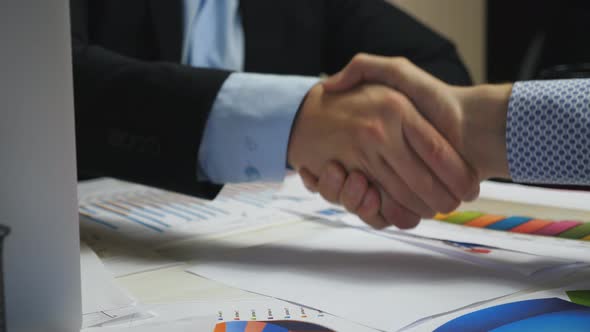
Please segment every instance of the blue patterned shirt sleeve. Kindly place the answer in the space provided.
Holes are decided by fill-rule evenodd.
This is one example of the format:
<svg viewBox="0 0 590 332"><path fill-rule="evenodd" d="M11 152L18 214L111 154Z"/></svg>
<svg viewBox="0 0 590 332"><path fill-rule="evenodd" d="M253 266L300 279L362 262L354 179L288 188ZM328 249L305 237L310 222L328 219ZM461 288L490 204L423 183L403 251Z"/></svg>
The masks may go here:
<svg viewBox="0 0 590 332"><path fill-rule="evenodd" d="M287 149L292 125L296 114L307 92L318 82L317 78L306 77L244 73L234 73L226 80L215 101L207 122L199 152L200 178L204 177L214 183L242 182L263 180L268 181L281 181L285 175L287 167Z"/></svg>
<svg viewBox="0 0 590 332"><path fill-rule="evenodd" d="M570 80L515 82L509 103L506 134L508 159L511 177L516 182L546 184L590 185L590 79L574 79Z"/></svg>

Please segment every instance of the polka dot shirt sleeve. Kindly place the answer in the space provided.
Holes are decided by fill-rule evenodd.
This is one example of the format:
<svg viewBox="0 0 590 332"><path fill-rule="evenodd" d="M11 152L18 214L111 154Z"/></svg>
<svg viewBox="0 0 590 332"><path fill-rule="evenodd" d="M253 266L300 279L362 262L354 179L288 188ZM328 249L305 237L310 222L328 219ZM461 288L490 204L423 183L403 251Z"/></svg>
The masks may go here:
<svg viewBox="0 0 590 332"><path fill-rule="evenodd" d="M590 185L590 79L517 82L514 86L509 103L506 134L508 159L510 172L513 181L524 183L580 185Z"/></svg>

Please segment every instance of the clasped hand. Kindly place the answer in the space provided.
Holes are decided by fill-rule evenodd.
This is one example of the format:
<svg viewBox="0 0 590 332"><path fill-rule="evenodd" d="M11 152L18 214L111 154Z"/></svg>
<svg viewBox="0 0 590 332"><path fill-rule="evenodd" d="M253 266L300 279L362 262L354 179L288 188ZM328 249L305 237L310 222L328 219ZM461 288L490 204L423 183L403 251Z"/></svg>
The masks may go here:
<svg viewBox="0 0 590 332"><path fill-rule="evenodd" d="M473 200L479 195L479 181L492 175L486 166L477 162L486 160L473 157L477 150L467 139L466 130L472 123L483 120L466 116L465 105L477 103L468 88L452 87L431 76L403 58L391 58L367 55L359 55L341 72L312 88L302 105L292 131L288 154L288 163L300 172L308 189L320 192L326 200L343 205L373 227L379 229L394 225L400 228L416 227L421 218L431 218L438 212L451 212L463 201Z"/></svg>

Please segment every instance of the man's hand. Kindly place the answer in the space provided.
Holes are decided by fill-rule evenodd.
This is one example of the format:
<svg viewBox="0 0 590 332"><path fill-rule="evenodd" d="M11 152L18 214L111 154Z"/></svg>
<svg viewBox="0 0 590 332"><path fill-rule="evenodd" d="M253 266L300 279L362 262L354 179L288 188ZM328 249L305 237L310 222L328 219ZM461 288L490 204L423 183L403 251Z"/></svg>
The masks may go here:
<svg viewBox="0 0 590 332"><path fill-rule="evenodd" d="M392 58L364 55L359 55L345 69L325 82L326 89L333 92L344 91L362 83L375 82L385 84L407 95L414 103L422 114L442 133L469 164L479 180L491 177L509 177L505 147L505 129L507 105L512 85L482 86L468 88L452 87L431 76L403 58ZM300 172L307 187L311 190L319 191L323 196L339 197L338 202L346 206L348 201L363 202L367 199L362 195L369 195L369 191L356 191L351 188L368 181L362 174L358 172L347 174L340 164L333 161L322 170L318 179L304 169ZM369 210L375 213L375 203L372 199Z"/></svg>
<svg viewBox="0 0 590 332"><path fill-rule="evenodd" d="M413 105L405 96L385 86L364 84L340 93L326 93L322 84L314 87L309 93L301 108L293 128L288 153L288 163L298 170L306 168L311 176L317 177L325 165L334 160L343 164L347 172L357 171L367 176L366 187L362 184L357 188L354 181L350 183L352 192L365 192L370 197L359 200L354 197L336 197L321 191L325 198L333 202L343 202L354 213L367 212L361 218L378 229L394 224L401 228L414 227L422 217L431 217L437 212L448 212L455 209L461 200L473 198L479 191L477 178L451 146L416 110ZM335 172L328 172L324 181L335 183L343 179ZM372 207L381 200L381 214L374 214ZM368 187L370 182L374 187Z"/></svg>
<svg viewBox="0 0 590 332"><path fill-rule="evenodd" d="M327 92L345 91L359 84L372 83L384 84L408 97L423 116L446 137L456 151L458 151L476 173L479 181L492 177L509 177L505 146L505 133L507 106L512 84L498 85L483 85L472 87L461 87L451 86L432 76L404 58L396 57L388 57L360 54L355 57L342 71L325 81L324 86Z"/></svg>

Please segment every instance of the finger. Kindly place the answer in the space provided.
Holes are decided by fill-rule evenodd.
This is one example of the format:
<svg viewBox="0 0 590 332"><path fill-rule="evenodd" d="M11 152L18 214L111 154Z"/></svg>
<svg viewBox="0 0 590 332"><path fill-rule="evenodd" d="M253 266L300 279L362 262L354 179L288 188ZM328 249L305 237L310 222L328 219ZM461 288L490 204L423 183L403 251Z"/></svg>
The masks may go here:
<svg viewBox="0 0 590 332"><path fill-rule="evenodd" d="M467 201L475 199L479 193L479 180L477 174L463 159L459 154L439 132L419 114L416 113L411 116L414 118L404 122L403 129L403 134L405 139L418 156L444 185L453 196L458 199ZM448 209L453 205L449 202L445 202L446 209L442 210L440 208L437 212L452 211Z"/></svg>
<svg viewBox="0 0 590 332"><path fill-rule="evenodd" d="M330 92L346 90L362 82L371 82L384 84L397 90L408 96L412 99L423 94L424 89L435 89L441 82L406 59L402 57L389 57L365 54L357 54L343 70L323 82L324 88Z"/></svg>
<svg viewBox="0 0 590 332"><path fill-rule="evenodd" d="M340 193L340 202L350 213L355 213L361 204L366 193L369 187L369 184L367 178L361 172L357 171L351 171L348 176Z"/></svg>
<svg viewBox="0 0 590 332"><path fill-rule="evenodd" d="M381 200L379 191L374 186L370 185L362 199L361 203L356 211L357 215L362 218L360 219L368 218L379 215L381 207Z"/></svg>
<svg viewBox="0 0 590 332"><path fill-rule="evenodd" d="M322 170L319 178L318 185L318 190L322 197L327 201L335 204L339 204L340 194L344 186L347 174L346 170L337 162L329 162Z"/></svg>
<svg viewBox="0 0 590 332"><path fill-rule="evenodd" d="M397 202L410 211L415 214L427 218L429 218L435 215L435 211L428 206L421 198L417 196L414 192L402 179L395 170L391 168L389 164L384 159L377 155L376 159L372 163L376 180L372 181L374 183L378 183L381 188L386 192L391 199Z"/></svg>
<svg viewBox="0 0 590 332"><path fill-rule="evenodd" d="M443 85L440 81L405 59L362 54L357 56L339 73L324 83L325 90L347 89L363 81L378 82L389 86L408 96L414 103L427 120L438 124L453 123L441 117L453 116L447 112L437 112L436 101L431 98L421 98L421 96L436 96L440 94L436 92ZM430 168L442 181L456 198L463 200L472 200L479 195L479 182L477 174L465 163L459 155L447 142L440 139L441 135L425 135L424 127L405 128L409 142L420 144L412 147ZM453 132L452 128L439 128L443 132ZM423 140L417 139L422 136Z"/></svg>
<svg viewBox="0 0 590 332"><path fill-rule="evenodd" d="M365 54L358 54L339 72L323 81L324 88L328 92L336 92L350 89L363 81L363 75L365 70L369 70L367 64L371 62L372 56Z"/></svg>
<svg viewBox="0 0 590 332"><path fill-rule="evenodd" d="M407 89L415 84L403 80L414 78L408 76L413 73L408 73L413 68L405 68L406 64L403 58L396 58L365 54L358 54L339 72L323 82L324 89L329 92L333 92L347 90L363 82L371 82L384 84L394 88L403 83L403 87Z"/></svg>
<svg viewBox="0 0 590 332"><path fill-rule="evenodd" d="M401 229L407 229L414 228L420 221L420 216L417 215L403 206L398 202L394 199L389 196L384 190L381 190L381 197L382 201L381 210L381 215L387 224L396 226Z"/></svg>
<svg viewBox="0 0 590 332"><path fill-rule="evenodd" d="M380 193L375 188L371 187L364 196L361 204L359 210L358 208L357 214L364 222L372 227L372 228L380 230L386 228L392 224L387 222L380 213L381 203Z"/></svg>
<svg viewBox="0 0 590 332"><path fill-rule="evenodd" d="M304 185L307 189L309 191L313 193L317 193L318 191L318 178L305 168L300 168L299 173Z"/></svg>
<svg viewBox="0 0 590 332"><path fill-rule="evenodd" d="M460 202L447 188L416 153L411 147L403 133L403 130L392 130L390 133L390 141L394 144L390 145L383 145L382 152L383 158L389 165L400 177L410 190L426 204L432 211L439 212L447 211L448 212L455 210L458 206ZM418 113L410 101L396 92L391 92L388 106L394 111L400 114L402 125L406 122L414 123L421 122L427 123ZM438 134L434 128L430 128L430 131L425 131L424 135L433 135ZM418 211L411 210L423 217L428 217Z"/></svg>

